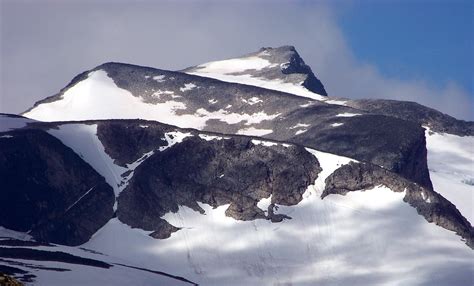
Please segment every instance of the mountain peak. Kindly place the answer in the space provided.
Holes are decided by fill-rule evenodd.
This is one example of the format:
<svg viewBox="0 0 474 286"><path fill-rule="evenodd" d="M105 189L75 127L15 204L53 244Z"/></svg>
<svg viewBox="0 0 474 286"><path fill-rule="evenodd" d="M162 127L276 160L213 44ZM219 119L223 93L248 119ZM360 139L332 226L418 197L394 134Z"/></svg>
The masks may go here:
<svg viewBox="0 0 474 286"><path fill-rule="evenodd" d="M283 91L291 85L294 93L303 96L319 99L323 96L327 96L327 93L322 83L314 74L311 69L304 61L293 46L287 45L275 48L269 47L263 47L257 51L240 57L219 61L210 62L183 70L188 73L224 80L253 85L259 85L258 80L266 88Z"/></svg>

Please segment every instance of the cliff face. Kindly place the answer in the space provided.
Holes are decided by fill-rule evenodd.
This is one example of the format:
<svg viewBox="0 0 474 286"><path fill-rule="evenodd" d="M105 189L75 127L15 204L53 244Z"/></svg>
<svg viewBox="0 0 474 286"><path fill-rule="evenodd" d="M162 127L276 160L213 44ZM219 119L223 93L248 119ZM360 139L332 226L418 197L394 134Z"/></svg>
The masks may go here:
<svg viewBox="0 0 474 286"><path fill-rule="evenodd" d="M0 141L0 180L2 187L0 198L2 205L0 209L0 225L18 231L28 232L38 239L56 243L71 245L77 245L85 242L103 225L112 217L114 197L112 189L99 174L86 163L72 150L64 145L57 139L42 130L29 129L10 131Z"/></svg>

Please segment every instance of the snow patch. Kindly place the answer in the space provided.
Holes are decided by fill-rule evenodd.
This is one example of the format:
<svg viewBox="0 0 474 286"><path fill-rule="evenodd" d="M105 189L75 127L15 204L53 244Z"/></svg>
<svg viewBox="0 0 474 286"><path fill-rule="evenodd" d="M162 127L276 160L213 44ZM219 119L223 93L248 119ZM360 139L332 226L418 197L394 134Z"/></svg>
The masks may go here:
<svg viewBox="0 0 474 286"><path fill-rule="evenodd" d="M253 139L254 140L251 140L252 143L256 145L260 145L268 147L275 146L279 145L279 144L275 142L265 141Z"/></svg>
<svg viewBox="0 0 474 286"><path fill-rule="evenodd" d="M295 133L295 135L297 135L307 132L307 129L300 129L302 130L297 130Z"/></svg>
<svg viewBox="0 0 474 286"><path fill-rule="evenodd" d="M243 102L249 104L249 105L253 105L259 103L259 102L263 102L264 101L257 97L253 97L247 100L245 99L242 99Z"/></svg>
<svg viewBox="0 0 474 286"><path fill-rule="evenodd" d="M168 144L167 146L163 146L159 147L159 151L163 151L169 148L178 143L181 143L184 139L188 137L193 136L191 133L185 133L177 131L171 131L173 132L169 132L165 133L165 138Z"/></svg>
<svg viewBox="0 0 474 286"><path fill-rule="evenodd" d="M160 83L165 81L164 78L165 80L165 75L159 75L157 76L153 76L153 80L154 80Z"/></svg>
<svg viewBox="0 0 474 286"><path fill-rule="evenodd" d="M264 211L266 214L271 203L272 195L271 195L267 198L263 198L257 203L257 207Z"/></svg>
<svg viewBox="0 0 474 286"><path fill-rule="evenodd" d="M344 125L344 123L335 123L331 124L332 127L336 127Z"/></svg>
<svg viewBox="0 0 474 286"><path fill-rule="evenodd" d="M196 111L195 115L205 118L210 119L217 119L223 122L230 124L235 124L244 121L246 121L245 125L257 124L265 120L271 120L279 116L281 113L273 114L269 115L262 111L256 113L250 114L229 113L228 111L222 109L212 112L210 112L203 108L201 108Z"/></svg>
<svg viewBox="0 0 474 286"><path fill-rule="evenodd" d="M336 117L352 117L361 115L363 114L356 113L344 112L346 113L341 113L336 115Z"/></svg>
<svg viewBox="0 0 474 286"><path fill-rule="evenodd" d="M230 139L230 137L226 137L210 135L206 134L199 134L198 136L202 139L207 140L205 141L219 140L226 139Z"/></svg>
<svg viewBox="0 0 474 286"><path fill-rule="evenodd" d="M197 66L199 73L207 73L228 74L242 72L249 70L260 70L271 65L271 64L268 60L258 57L248 57L244 58L217 61L207 63Z"/></svg>
<svg viewBox="0 0 474 286"><path fill-rule="evenodd" d="M324 190L326 185L325 181L328 176L332 174L335 170L351 162L358 162L358 161L350 158L336 155L308 148L304 148L309 152L316 157L319 163L322 170L319 174L314 184L316 193L317 192L320 196Z"/></svg>
<svg viewBox="0 0 474 286"><path fill-rule="evenodd" d="M269 134L273 132L273 130L271 129L259 129L254 127L251 127L247 128L241 129L237 131L237 134L243 135L254 136L261 136Z"/></svg>
<svg viewBox="0 0 474 286"><path fill-rule="evenodd" d="M328 99L323 102L330 104L337 105L347 106L347 101L342 100L338 100Z"/></svg>
<svg viewBox="0 0 474 286"><path fill-rule="evenodd" d="M181 93L182 92L185 92L193 89L197 87L195 84L191 83L186 83L185 82L184 87L180 88Z"/></svg>
<svg viewBox="0 0 474 286"><path fill-rule="evenodd" d="M300 105L300 107L304 108L308 107L315 104L313 103L315 102L308 102L308 103Z"/></svg>
<svg viewBox="0 0 474 286"><path fill-rule="evenodd" d="M309 127L311 125L309 124L299 123L291 127L290 128L290 129L303 128Z"/></svg>

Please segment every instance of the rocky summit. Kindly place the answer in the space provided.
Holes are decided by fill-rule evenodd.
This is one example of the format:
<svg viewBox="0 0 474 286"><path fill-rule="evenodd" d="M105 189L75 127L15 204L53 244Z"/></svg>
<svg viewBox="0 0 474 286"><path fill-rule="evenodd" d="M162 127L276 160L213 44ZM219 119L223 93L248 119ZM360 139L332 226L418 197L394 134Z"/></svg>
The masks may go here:
<svg viewBox="0 0 474 286"><path fill-rule="evenodd" d="M0 269L4 281L29 285L93 285L472 285L474 237L472 203L474 188L474 122L463 121L416 103L391 100L336 98L327 93L321 82L292 45L274 48L267 47L240 57L206 63L177 71L171 71L123 63L105 63L81 73L56 94L39 101L20 115L0 114Z"/></svg>

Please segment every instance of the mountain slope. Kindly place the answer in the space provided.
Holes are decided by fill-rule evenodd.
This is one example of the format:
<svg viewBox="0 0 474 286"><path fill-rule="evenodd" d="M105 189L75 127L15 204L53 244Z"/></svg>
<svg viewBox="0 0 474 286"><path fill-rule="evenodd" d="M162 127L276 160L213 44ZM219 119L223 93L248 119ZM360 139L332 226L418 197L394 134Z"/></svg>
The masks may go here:
<svg viewBox="0 0 474 286"><path fill-rule="evenodd" d="M51 121L109 119L142 119L155 120L185 128L195 128L203 130L229 134L241 134L259 136L270 139L290 142L380 165L430 188L424 148L424 130L416 124L388 116L368 114L360 110L301 97L286 93L245 85L224 82L186 74L124 64L110 63L100 66L77 77L57 95L38 103L23 115L38 120Z"/></svg>

